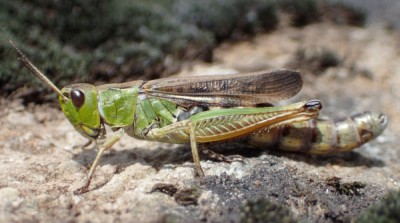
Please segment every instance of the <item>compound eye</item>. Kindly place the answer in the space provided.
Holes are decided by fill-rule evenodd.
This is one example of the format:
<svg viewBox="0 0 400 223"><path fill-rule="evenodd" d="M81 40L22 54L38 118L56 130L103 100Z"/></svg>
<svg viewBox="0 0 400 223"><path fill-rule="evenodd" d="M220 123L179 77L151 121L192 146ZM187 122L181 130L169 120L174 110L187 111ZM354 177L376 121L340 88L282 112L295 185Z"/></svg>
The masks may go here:
<svg viewBox="0 0 400 223"><path fill-rule="evenodd" d="M72 102L75 107L79 109L84 104L85 98L84 94L81 90L77 89L73 90L71 90L70 95Z"/></svg>

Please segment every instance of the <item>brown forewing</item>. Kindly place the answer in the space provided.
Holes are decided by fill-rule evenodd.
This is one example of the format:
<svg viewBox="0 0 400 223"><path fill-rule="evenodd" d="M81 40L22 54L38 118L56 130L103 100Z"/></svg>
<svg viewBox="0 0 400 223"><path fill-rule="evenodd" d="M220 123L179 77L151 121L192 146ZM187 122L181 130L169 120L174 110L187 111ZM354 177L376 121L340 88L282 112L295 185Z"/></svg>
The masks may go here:
<svg viewBox="0 0 400 223"><path fill-rule="evenodd" d="M229 75L197 76L159 79L146 82L142 85L143 92L149 96L169 100L183 107L203 106L224 107L241 107L255 106L259 104L270 103L280 101L292 97L298 93L302 86L302 80L299 72L288 70L278 70L276 71L264 71L252 73Z"/></svg>

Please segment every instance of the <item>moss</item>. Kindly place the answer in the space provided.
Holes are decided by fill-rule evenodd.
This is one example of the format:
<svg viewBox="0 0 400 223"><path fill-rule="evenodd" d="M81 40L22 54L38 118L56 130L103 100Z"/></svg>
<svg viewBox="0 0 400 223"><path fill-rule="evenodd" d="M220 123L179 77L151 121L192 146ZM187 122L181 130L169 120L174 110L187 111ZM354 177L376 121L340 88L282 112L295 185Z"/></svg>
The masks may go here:
<svg viewBox="0 0 400 223"><path fill-rule="evenodd" d="M319 7L318 1L314 0L281 0L283 1L279 1L280 7L290 14L291 18L291 23L295 26L299 27L304 26L313 22L319 21L321 16L320 5Z"/></svg>
<svg viewBox="0 0 400 223"><path fill-rule="evenodd" d="M324 47L313 47L311 48L299 48L295 53L292 60L288 65L291 69L298 69L307 70L315 74L321 74L327 69L331 67L336 67L342 64L343 60L334 50Z"/></svg>
<svg viewBox="0 0 400 223"><path fill-rule="evenodd" d="M192 187L182 189L177 191L174 195L175 201L180 205L184 205L182 206L189 205L196 205L198 204L198 200L202 192L200 188L196 186L190 186Z"/></svg>
<svg viewBox="0 0 400 223"><path fill-rule="evenodd" d="M349 196L360 196L361 194L360 189L364 188L367 186L364 183L355 181L356 182L343 183L341 182L341 178L336 177L333 177L326 179L326 184L332 188L332 191L336 192L342 195L343 194Z"/></svg>
<svg viewBox="0 0 400 223"><path fill-rule="evenodd" d="M376 223L395 223L399 221L400 217L400 191L392 191L388 193L387 193L383 199L381 200L379 204L375 205L370 208L355 221L355 222L360 223L367 223L371 222Z"/></svg>
<svg viewBox="0 0 400 223"><path fill-rule="evenodd" d="M175 201L180 205L186 206L187 205L196 205L198 204L198 200L201 194L202 190L198 186L194 185L191 186L187 188L178 189L175 185L171 184L159 183L154 185L150 193L159 192L166 194L170 196L174 197Z"/></svg>
<svg viewBox="0 0 400 223"><path fill-rule="evenodd" d="M365 25L367 19L367 15L365 11L360 8L358 8L348 3L340 2L336 2L338 3L331 3L324 6L323 5L324 15L324 19L340 25L348 25L357 26L361 27Z"/></svg>
<svg viewBox="0 0 400 223"><path fill-rule="evenodd" d="M214 44L212 35L199 29L191 24L184 24L172 14L173 0L165 1L115 1L74 0L66 2L37 0L33 1L1 1L0 6L0 16L2 25L0 53L2 58L0 72L0 86L6 86L6 94L23 85L37 83L31 75L15 75L21 72L20 66L17 61L15 52L8 43L9 38L15 41L39 68L45 71L58 86L63 86L68 83L85 81L92 82L101 81L106 82L111 81L117 76L121 77L117 81L140 78L158 78L164 70L164 58L171 57L177 60L186 59L188 49L191 53L191 59L208 52Z"/></svg>
<svg viewBox="0 0 400 223"><path fill-rule="evenodd" d="M251 35L259 31L274 29L277 23L276 4L271 0L238 0L204 1L162 0L150 1L140 0L136 1L122 0L72 0L67 2L39 0L31 1L0 1L1 34L0 57L0 86L4 89L3 94L7 95L17 88L26 85L32 86L39 91L46 88L38 83L26 70L22 70L16 59L16 53L8 43L9 38L13 40L42 71L58 86L79 82L101 83L110 82L119 82L136 79L149 79L158 78L169 72L165 60L172 61L173 66L179 67L180 61L200 58L208 62L212 61L212 50L217 42L235 35Z"/></svg>
<svg viewBox="0 0 400 223"><path fill-rule="evenodd" d="M277 204L266 199L260 199L253 201L248 201L242 208L241 218L241 222L251 223L260 222L268 222L285 223L298 222L298 220L294 219L291 212L286 208Z"/></svg>
<svg viewBox="0 0 400 223"><path fill-rule="evenodd" d="M271 30L278 24L276 5L272 0L222 0L218 1L210 0L199 1L193 0L187 1L182 0L176 7L175 9L179 17L183 20L194 24L201 29L206 30L214 34L215 38L219 41L230 37L234 34L252 34L259 30Z"/></svg>
<svg viewBox="0 0 400 223"><path fill-rule="evenodd" d="M14 0L16 1L0 1L0 59L0 86L4 89L3 94L7 95L17 88L26 85L33 85L37 88L37 83L31 75L26 75L27 71L22 71L16 59L16 54L8 43L9 38L15 41L39 68L45 71L58 87L82 81L93 83L118 82L136 79L152 79L167 75L170 70L168 66L177 67L184 60L201 59L208 62L212 62L212 49L220 42L228 38L242 38L273 29L278 25L278 9L282 8L291 13L294 25L301 26L319 19L320 10L316 0L295 1L291 0L278 1L270 0L206 0L202 1L192 0L158 0L152 1L140 0L136 1L122 0L85 0L57 1L38 0L32 1ZM328 58L325 64L331 65L335 58Z"/></svg>

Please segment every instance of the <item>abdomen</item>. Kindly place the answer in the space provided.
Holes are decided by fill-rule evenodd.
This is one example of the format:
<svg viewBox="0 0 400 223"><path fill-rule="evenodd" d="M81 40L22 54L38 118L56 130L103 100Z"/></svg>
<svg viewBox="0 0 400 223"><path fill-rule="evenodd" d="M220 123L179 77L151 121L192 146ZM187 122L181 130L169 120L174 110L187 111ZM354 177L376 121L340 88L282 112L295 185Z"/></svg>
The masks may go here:
<svg viewBox="0 0 400 223"><path fill-rule="evenodd" d="M350 151L375 138L381 134L387 125L387 118L384 114L369 112L364 113L352 116L342 120L336 121L332 120L312 119L307 121L299 122L284 127L272 129L268 131L258 132L248 136L246 141L250 144L258 147L265 146L277 147L280 149L290 151L299 151L314 154L325 154Z"/></svg>

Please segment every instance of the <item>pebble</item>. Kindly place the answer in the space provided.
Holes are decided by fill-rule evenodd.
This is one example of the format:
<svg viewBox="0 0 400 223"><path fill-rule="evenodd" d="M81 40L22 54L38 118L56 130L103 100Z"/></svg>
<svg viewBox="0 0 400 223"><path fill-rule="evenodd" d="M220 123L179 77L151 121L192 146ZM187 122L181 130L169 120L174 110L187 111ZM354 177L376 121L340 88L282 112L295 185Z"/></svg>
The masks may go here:
<svg viewBox="0 0 400 223"><path fill-rule="evenodd" d="M20 194L18 190L14 188L10 187L7 187L0 189L0 195L1 199L0 206L0 211L5 212L11 212L15 210L22 202L23 200L20 196Z"/></svg>
<svg viewBox="0 0 400 223"><path fill-rule="evenodd" d="M12 125L19 126L34 125L38 124L38 123L33 114L28 112L12 112L14 113L9 113L7 117L7 121Z"/></svg>

